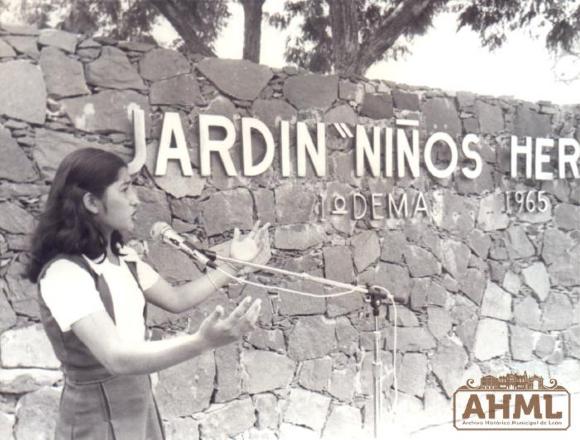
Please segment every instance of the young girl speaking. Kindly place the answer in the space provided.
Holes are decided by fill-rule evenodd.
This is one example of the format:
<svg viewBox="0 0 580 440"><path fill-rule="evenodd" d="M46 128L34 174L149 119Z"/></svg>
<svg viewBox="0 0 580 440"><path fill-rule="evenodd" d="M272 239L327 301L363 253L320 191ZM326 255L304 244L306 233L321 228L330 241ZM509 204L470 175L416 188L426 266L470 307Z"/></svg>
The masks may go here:
<svg viewBox="0 0 580 440"><path fill-rule="evenodd" d="M144 310L147 301L171 312L180 313L203 301L230 279L221 271L212 271L198 279L178 287L172 287L132 251L124 247L121 232L132 231L138 201L125 163L114 154L96 149L82 149L69 154L60 164L52 184L45 208L32 238L32 257L28 269L28 277L39 285L39 300L43 324L63 369L65 378L55 439L90 439L155 440L164 438L161 422L152 393L149 374L174 365L236 340L254 327L260 310L260 302L245 298L228 317L219 305L202 323L196 333L158 341L146 341ZM267 225L261 228L257 224L244 239L236 229L230 248L231 257L243 261L257 261L269 256ZM234 276L237 269L227 264L221 268Z"/></svg>

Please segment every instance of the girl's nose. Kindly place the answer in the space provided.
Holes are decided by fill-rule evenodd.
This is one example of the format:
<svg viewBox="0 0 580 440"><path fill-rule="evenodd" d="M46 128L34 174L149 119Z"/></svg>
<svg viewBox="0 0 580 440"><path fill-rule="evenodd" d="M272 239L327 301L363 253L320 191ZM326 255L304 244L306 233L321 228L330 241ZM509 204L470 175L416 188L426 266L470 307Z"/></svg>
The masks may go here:
<svg viewBox="0 0 580 440"><path fill-rule="evenodd" d="M139 205L140 203L140 201L136 191L132 188L130 190L129 198L130 196L130 201L131 205L135 207Z"/></svg>

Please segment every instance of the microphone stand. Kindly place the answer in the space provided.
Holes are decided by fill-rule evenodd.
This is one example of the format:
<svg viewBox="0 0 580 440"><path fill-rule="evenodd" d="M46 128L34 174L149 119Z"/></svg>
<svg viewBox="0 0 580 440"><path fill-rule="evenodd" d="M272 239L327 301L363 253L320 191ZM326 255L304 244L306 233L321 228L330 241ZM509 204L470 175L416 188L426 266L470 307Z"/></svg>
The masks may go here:
<svg viewBox="0 0 580 440"><path fill-rule="evenodd" d="M383 366L382 359L380 352L381 344L381 334L379 326L379 320L380 308L388 298L386 289L382 290L376 286L372 286L368 283L366 287L360 286L354 286L350 284L327 279L322 277L315 276L304 272L300 273L250 262L238 260L230 257L222 256L216 253L212 253L210 258L219 260L228 263L245 266L266 271L273 273L277 273L319 283L328 286L351 290L353 292L359 292L365 294L365 302L369 303L372 309L372 313L374 320L374 329L373 333L374 337L373 375L374 427L374 438L379 440L381 432L382 402L382 379L381 375ZM396 352L393 353L394 362L396 362ZM387 310L387 319L388 317L388 307ZM395 321L394 326L398 325Z"/></svg>

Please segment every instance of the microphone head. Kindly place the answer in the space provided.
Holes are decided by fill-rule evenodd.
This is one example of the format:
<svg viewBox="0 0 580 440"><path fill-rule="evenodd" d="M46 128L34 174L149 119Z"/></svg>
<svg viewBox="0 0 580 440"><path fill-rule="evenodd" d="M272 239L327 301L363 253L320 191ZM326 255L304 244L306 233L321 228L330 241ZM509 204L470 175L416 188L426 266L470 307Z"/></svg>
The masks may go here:
<svg viewBox="0 0 580 440"><path fill-rule="evenodd" d="M152 225L152 226L150 230L150 235L152 239L157 240L163 240L164 236L169 232L174 230L172 228L168 223L164 222L157 222Z"/></svg>

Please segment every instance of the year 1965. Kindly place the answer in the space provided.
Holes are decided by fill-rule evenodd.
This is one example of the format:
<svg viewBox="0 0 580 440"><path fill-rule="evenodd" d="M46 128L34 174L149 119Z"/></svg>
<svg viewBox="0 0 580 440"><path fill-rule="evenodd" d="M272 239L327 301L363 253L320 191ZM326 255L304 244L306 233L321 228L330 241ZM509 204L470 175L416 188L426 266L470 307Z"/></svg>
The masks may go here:
<svg viewBox="0 0 580 440"><path fill-rule="evenodd" d="M546 212L550 206L550 201L545 191L537 190L531 190L529 191L507 191L504 193L505 197L505 205L507 213L516 213L527 212L531 213L540 212Z"/></svg>

